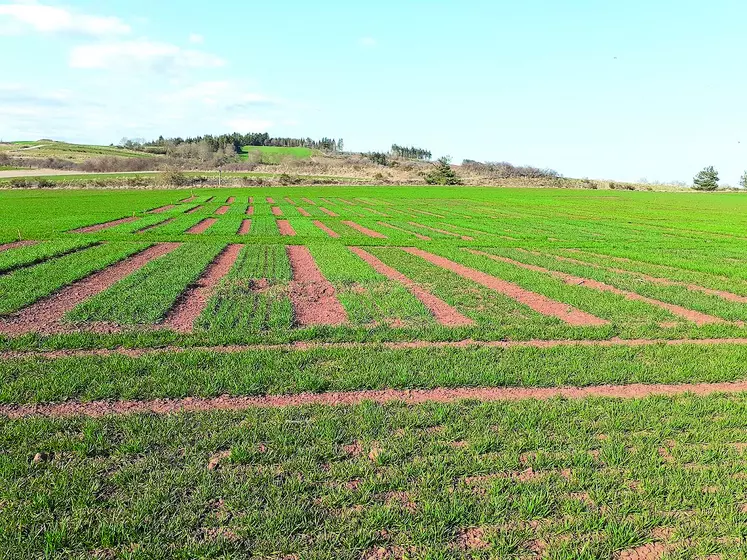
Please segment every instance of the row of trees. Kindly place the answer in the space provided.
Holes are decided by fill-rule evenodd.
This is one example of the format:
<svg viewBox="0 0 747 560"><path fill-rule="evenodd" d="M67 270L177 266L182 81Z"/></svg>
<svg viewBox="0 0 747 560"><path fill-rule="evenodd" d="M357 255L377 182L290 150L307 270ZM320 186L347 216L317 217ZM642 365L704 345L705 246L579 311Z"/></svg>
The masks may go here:
<svg viewBox="0 0 747 560"><path fill-rule="evenodd" d="M429 160L432 158L432 154L430 150L414 147L409 147L392 144L390 151L391 155L408 159Z"/></svg>

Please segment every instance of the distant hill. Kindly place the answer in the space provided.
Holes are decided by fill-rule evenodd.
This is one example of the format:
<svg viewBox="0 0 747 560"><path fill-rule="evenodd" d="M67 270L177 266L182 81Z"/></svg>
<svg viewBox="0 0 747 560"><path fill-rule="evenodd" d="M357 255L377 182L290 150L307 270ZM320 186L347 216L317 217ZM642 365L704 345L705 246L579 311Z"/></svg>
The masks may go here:
<svg viewBox="0 0 747 560"><path fill-rule="evenodd" d="M297 159L308 159L317 152L311 148L303 147L284 147L262 146L243 146L241 155L242 159L247 159L250 152L261 152L263 163L279 163L285 157L291 157Z"/></svg>
<svg viewBox="0 0 747 560"><path fill-rule="evenodd" d="M68 143L44 139L36 141L17 141L0 144L0 153L4 153L11 157L20 158L56 158L78 163L97 156L110 156L144 158L153 157L152 154L125 149L112 146L100 146Z"/></svg>

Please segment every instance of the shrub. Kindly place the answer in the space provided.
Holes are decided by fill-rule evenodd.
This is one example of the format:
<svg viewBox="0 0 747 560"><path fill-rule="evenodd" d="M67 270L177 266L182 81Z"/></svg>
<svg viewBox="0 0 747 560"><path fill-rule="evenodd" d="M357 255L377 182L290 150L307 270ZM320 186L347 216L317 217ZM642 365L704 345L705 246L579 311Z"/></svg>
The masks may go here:
<svg viewBox="0 0 747 560"><path fill-rule="evenodd" d="M717 189L719 180L718 172L715 170L713 166L708 166L699 172L695 177L693 181L693 189L704 191L713 191Z"/></svg>
<svg viewBox="0 0 747 560"><path fill-rule="evenodd" d="M388 165L388 159L386 153L376 152L372 152L367 155L368 159L375 164L386 166Z"/></svg>
<svg viewBox="0 0 747 560"><path fill-rule="evenodd" d="M300 177L294 175L290 175L286 173L282 173L278 178L279 183L282 185L296 185L301 183L302 181Z"/></svg>
<svg viewBox="0 0 747 560"><path fill-rule="evenodd" d="M180 171L174 169L170 169L160 173L159 178L159 182L166 185L170 185L178 187L184 186L188 184L189 180L187 176Z"/></svg>
<svg viewBox="0 0 747 560"><path fill-rule="evenodd" d="M448 157L440 157L434 164L434 169L426 175L425 179L428 184L435 185L461 185L462 182L450 165L450 161Z"/></svg>
<svg viewBox="0 0 747 560"><path fill-rule="evenodd" d="M740 179L739 184L742 188L743 188L747 189L747 172L746 170Z"/></svg>

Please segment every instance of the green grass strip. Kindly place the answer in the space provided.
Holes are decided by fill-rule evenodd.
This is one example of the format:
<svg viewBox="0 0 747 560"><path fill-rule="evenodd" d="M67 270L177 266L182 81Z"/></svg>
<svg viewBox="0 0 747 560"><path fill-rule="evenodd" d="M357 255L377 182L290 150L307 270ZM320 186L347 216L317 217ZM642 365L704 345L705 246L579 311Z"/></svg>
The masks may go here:
<svg viewBox="0 0 747 560"><path fill-rule="evenodd" d="M0 252L0 274L16 269L36 264L51 258L56 257L88 247L94 244L94 241L82 239L62 239L44 242L33 245L21 247Z"/></svg>

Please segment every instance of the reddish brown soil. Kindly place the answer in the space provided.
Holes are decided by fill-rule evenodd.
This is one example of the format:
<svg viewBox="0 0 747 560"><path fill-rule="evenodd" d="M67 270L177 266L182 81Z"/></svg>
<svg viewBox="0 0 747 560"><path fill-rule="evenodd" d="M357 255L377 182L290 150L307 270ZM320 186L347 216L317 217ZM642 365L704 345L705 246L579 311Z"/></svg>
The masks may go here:
<svg viewBox="0 0 747 560"><path fill-rule="evenodd" d="M187 211L186 214L191 214L195 213L199 211L203 208L203 205L199 205Z"/></svg>
<svg viewBox="0 0 747 560"><path fill-rule="evenodd" d="M196 283L184 292L163 322L163 327L180 332L188 333L193 331L193 324L205 308L219 282L232 268L243 246L236 244L232 244L219 254L214 261L210 264Z"/></svg>
<svg viewBox="0 0 747 560"><path fill-rule="evenodd" d="M139 253L64 288L55 294L39 301L6 318L0 319L0 334L15 335L31 332L48 334L67 331L73 329L59 324L64 315L79 304L110 287L120 280L131 274L149 262L174 250L180 244L176 243L161 243L150 247Z"/></svg>
<svg viewBox="0 0 747 560"><path fill-rule="evenodd" d="M22 240L24 241L19 241L2 244L0 244L0 251L3 251L22 247L34 245L38 243L38 241L32 240Z"/></svg>
<svg viewBox="0 0 747 560"><path fill-rule="evenodd" d="M331 283L323 276L316 264L307 246L288 246L287 251L291 266L293 280L290 287L290 295L293 306L295 323L300 326L323 325L339 325L347 322L347 314L337 298L335 290Z"/></svg>
<svg viewBox="0 0 747 560"><path fill-rule="evenodd" d="M296 232L288 220L275 220L279 231L282 236L296 236Z"/></svg>
<svg viewBox="0 0 747 560"><path fill-rule="evenodd" d="M131 357L138 357L149 354L195 351L221 353L235 353L253 351L285 350L290 351L304 351L318 349L342 349L376 347L387 349L454 348L535 348L548 349L560 347L615 347L676 346L691 345L695 346L730 345L747 346L747 338L674 339L622 339L615 337L607 340L574 340L570 339L511 341L485 341L466 339L455 341L431 341L419 340L396 342L309 342L302 341L290 343L188 347L167 346L156 348L130 348L40 351L0 351L0 359L12 359L30 357L44 357L50 359L73 357L121 355Z"/></svg>
<svg viewBox="0 0 747 560"><path fill-rule="evenodd" d="M276 206L272 206L271 209L272 214L276 216L282 216L283 214L282 210L278 207Z"/></svg>
<svg viewBox="0 0 747 560"><path fill-rule="evenodd" d="M317 204L313 201L307 198L302 198L301 200L308 204L312 205L316 205Z"/></svg>
<svg viewBox="0 0 747 560"><path fill-rule="evenodd" d="M667 547L661 543L649 543L634 548L626 549L617 553L613 556L614 560L658 560L663 557L667 550Z"/></svg>
<svg viewBox="0 0 747 560"><path fill-rule="evenodd" d="M312 215L302 207L297 207L297 211L303 216L305 217L309 217Z"/></svg>
<svg viewBox="0 0 747 560"><path fill-rule="evenodd" d="M339 234L318 220L316 220L312 223L317 227L328 234L330 237L335 238L339 238L340 236Z"/></svg>
<svg viewBox="0 0 747 560"><path fill-rule="evenodd" d="M504 262L522 268L538 272L550 274L570 285L578 285L623 296L627 299L644 302L664 309L675 315L679 316L700 326L707 324L724 323L723 319L651 298L643 296L633 292L626 291L596 280L583 278L557 271L553 271L539 266L519 262L512 259L491 254L476 250L469 250L471 253L487 257L497 261Z"/></svg>
<svg viewBox="0 0 747 560"><path fill-rule="evenodd" d="M472 320L466 317L444 301L428 292L400 272L389 266L373 255L361 248L357 247L351 247L350 250L360 257L373 267L376 271L390 279L398 281L402 284L414 295L419 299L432 314L438 323L447 326L462 326L475 324Z"/></svg>
<svg viewBox="0 0 747 560"><path fill-rule="evenodd" d="M246 213L246 215L250 215L250 216L254 214L254 207L252 206L248 206Z"/></svg>
<svg viewBox="0 0 747 560"><path fill-rule="evenodd" d="M465 241L473 241L475 238L468 236L429 226L415 222L411 221L408 224L418 227L439 233L450 236L457 237Z"/></svg>
<svg viewBox="0 0 747 560"><path fill-rule="evenodd" d="M343 202L343 203L348 205L355 206L355 203L352 202L345 199L339 198L337 199Z"/></svg>
<svg viewBox="0 0 747 560"><path fill-rule="evenodd" d="M231 204L235 202L235 197L232 196L232 197L227 198L226 203L227 204Z"/></svg>
<svg viewBox="0 0 747 560"><path fill-rule="evenodd" d="M170 218L165 220L138 230L135 233L139 234L147 232L172 222L175 218Z"/></svg>
<svg viewBox="0 0 747 560"><path fill-rule="evenodd" d="M91 233L114 227L121 224L133 222L139 218L132 216L130 217L123 218L108 222L71 230L72 233Z"/></svg>
<svg viewBox="0 0 747 560"><path fill-rule="evenodd" d="M398 227L384 222L378 221L377 224L385 227L403 232L412 235L421 240L430 241L431 239L430 237Z"/></svg>
<svg viewBox="0 0 747 560"><path fill-rule="evenodd" d="M249 197L248 200L248 204L253 204L253 197Z"/></svg>
<svg viewBox="0 0 747 560"><path fill-rule="evenodd" d="M372 214L384 217L388 217L388 214L385 214L385 213L375 209L367 207L364 207L363 210L367 211Z"/></svg>
<svg viewBox="0 0 747 560"><path fill-rule="evenodd" d="M206 218L197 224L186 230L186 234L199 234L203 233L216 223L218 219L212 218Z"/></svg>
<svg viewBox="0 0 747 560"><path fill-rule="evenodd" d="M284 197L284 199L287 203L295 206L297 204L289 197Z"/></svg>
<svg viewBox="0 0 747 560"><path fill-rule="evenodd" d="M459 275L505 295L541 314L556 317L571 325L578 326L599 326L608 324L608 321L599 318L565 304L550 299L545 296L526 290L515 284L502 280L490 275L416 248L403 249L411 254L419 256L431 263L451 271Z"/></svg>
<svg viewBox="0 0 747 560"><path fill-rule="evenodd" d="M154 413L159 414L213 410L240 410L255 408L319 405L334 406L358 404L365 401L381 403L398 402L415 405L431 402L449 403L464 400L492 401L545 400L556 398L579 399L594 397L635 399L653 396L673 396L688 394L703 396L717 393L736 394L747 392L747 381L733 383L655 384L606 385L587 387L527 388L448 388L401 390L390 389L342 392L306 393L292 395L242 396L224 396L208 398L193 397L142 401L118 401L68 402L53 404L0 405L0 416L15 418L31 416L74 416L79 415L96 417L114 414Z"/></svg>
<svg viewBox="0 0 747 560"><path fill-rule="evenodd" d="M197 198L196 195L192 195L189 197L181 200L178 202L185 203L191 202L193 201Z"/></svg>
<svg viewBox="0 0 747 560"><path fill-rule="evenodd" d="M171 210L175 208L175 205L171 204L150 210L148 213L152 214L161 213Z"/></svg>
<svg viewBox="0 0 747 560"><path fill-rule="evenodd" d="M249 219L244 219L242 222L240 227L237 233L237 235L245 235L249 233L251 228L251 220Z"/></svg>
<svg viewBox="0 0 747 560"><path fill-rule="evenodd" d="M230 207L231 206L225 205L220 207L215 211L216 216L217 215L223 215L227 213L229 211Z"/></svg>
<svg viewBox="0 0 747 560"><path fill-rule="evenodd" d="M352 221L343 221L342 223L347 226L369 237L374 238L386 239L387 236L379 232L372 230Z"/></svg>
<svg viewBox="0 0 747 560"><path fill-rule="evenodd" d="M275 202L273 198L271 197L266 197L266 202L270 204L274 204Z"/></svg>
<svg viewBox="0 0 747 560"><path fill-rule="evenodd" d="M334 217L338 217L338 214L324 207L319 207L319 209L329 216Z"/></svg>

